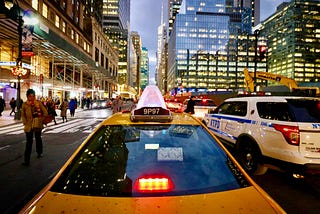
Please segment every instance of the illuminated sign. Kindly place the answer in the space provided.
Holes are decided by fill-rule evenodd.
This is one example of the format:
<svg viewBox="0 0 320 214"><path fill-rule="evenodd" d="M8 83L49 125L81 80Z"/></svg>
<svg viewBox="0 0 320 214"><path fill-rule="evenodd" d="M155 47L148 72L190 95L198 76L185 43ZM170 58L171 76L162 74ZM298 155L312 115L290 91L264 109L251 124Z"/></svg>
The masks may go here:
<svg viewBox="0 0 320 214"><path fill-rule="evenodd" d="M16 62L14 61L0 61L0 66L12 66L10 67L16 66ZM29 69L34 69L34 68L33 66L26 63L22 63L22 68Z"/></svg>

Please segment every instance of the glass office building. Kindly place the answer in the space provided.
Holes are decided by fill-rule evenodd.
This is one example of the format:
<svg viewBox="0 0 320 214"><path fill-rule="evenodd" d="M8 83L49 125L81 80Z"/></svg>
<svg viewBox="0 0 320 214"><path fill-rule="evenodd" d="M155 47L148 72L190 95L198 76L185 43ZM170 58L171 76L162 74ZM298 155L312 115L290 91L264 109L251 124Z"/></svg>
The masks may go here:
<svg viewBox="0 0 320 214"><path fill-rule="evenodd" d="M168 89L180 88L186 92L191 91L211 91L234 90L244 87L243 69L246 67L250 69L257 68L261 70L265 70L265 62L257 62L255 56L255 37L252 33L252 10L248 7L238 7L235 1L213 0L188 0L182 2L179 13L176 17L168 42ZM258 46L263 41L258 40Z"/></svg>
<svg viewBox="0 0 320 214"><path fill-rule="evenodd" d="M268 38L268 72L282 75L295 80L302 86L320 86L320 59L319 55L320 51L320 4L319 0L291 0L293 1L283 3L279 5L276 12L262 23L261 33L265 34Z"/></svg>

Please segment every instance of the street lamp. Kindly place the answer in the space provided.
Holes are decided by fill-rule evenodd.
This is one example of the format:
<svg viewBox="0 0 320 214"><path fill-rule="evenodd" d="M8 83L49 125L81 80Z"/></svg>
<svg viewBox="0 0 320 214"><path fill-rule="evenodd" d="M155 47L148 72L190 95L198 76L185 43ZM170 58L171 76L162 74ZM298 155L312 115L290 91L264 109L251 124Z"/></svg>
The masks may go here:
<svg viewBox="0 0 320 214"><path fill-rule="evenodd" d="M21 88L20 81L22 76L26 74L26 72L22 67L22 33L23 21L21 13L21 9L17 0L15 0L16 5L18 10L18 14L17 18L18 22L18 56L16 60L16 66L13 70L12 68L12 74L15 76L17 76L17 102L16 100L17 106L17 111L15 114L15 120L20 120L21 118ZM9 0L5 0L5 7L10 10L14 6L14 2Z"/></svg>

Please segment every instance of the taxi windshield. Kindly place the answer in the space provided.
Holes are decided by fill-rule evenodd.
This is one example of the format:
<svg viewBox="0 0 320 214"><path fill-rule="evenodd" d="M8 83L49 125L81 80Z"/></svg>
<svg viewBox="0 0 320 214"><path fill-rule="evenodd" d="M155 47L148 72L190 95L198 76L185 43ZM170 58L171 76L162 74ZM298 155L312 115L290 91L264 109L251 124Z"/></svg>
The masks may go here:
<svg viewBox="0 0 320 214"><path fill-rule="evenodd" d="M149 196L178 195L195 194L217 192L241 188L249 185L245 179L234 164L220 147L201 125L170 125L165 124L159 125L138 125L110 125L102 126L90 139L62 174L51 190L55 192L70 194L124 197L137 197L146 195L138 190L134 189L134 183L140 178L144 176L167 176L175 187L170 191L147 195Z"/></svg>

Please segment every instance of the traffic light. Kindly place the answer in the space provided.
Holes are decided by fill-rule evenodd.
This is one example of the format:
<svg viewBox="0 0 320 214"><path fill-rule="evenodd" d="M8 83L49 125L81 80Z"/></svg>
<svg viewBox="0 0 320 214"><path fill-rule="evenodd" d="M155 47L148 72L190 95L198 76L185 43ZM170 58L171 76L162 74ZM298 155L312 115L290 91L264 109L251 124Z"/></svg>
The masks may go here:
<svg viewBox="0 0 320 214"><path fill-rule="evenodd" d="M261 45L260 47L259 45L259 60L262 61L266 58L267 51L267 47L265 45Z"/></svg>

